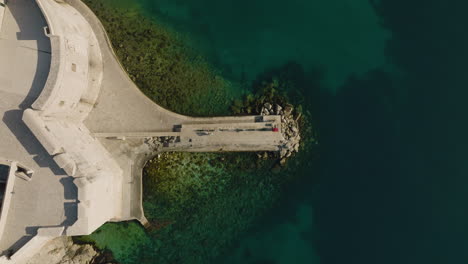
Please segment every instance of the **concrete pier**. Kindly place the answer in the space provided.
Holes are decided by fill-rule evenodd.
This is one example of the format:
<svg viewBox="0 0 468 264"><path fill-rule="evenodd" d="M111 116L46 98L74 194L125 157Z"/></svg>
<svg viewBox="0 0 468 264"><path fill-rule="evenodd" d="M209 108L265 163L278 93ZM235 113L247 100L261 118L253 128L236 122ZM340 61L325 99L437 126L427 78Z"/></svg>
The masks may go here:
<svg viewBox="0 0 468 264"><path fill-rule="evenodd" d="M3 116L0 126L0 159L6 159L22 164L34 172L34 176L15 178L15 183L11 190L7 218L0 217L0 226L4 220L4 232L0 234L0 263L23 263L52 238L63 235L88 235L106 222L136 219L143 223L147 222L142 207L142 167L149 158L161 151L279 151L286 143L281 132L281 116L259 116L196 118L180 115L163 108L148 99L130 79L117 59L102 24L86 5L79 0L58 1L52 0L14 0L4 6L0 5L0 19L3 7L5 14L0 29L0 111Z"/></svg>

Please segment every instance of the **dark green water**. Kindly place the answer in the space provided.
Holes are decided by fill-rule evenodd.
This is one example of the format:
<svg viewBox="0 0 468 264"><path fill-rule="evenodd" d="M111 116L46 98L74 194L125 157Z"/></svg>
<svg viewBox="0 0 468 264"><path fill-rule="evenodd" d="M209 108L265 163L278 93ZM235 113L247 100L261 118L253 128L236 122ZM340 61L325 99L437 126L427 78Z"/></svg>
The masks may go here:
<svg viewBox="0 0 468 264"><path fill-rule="evenodd" d="M294 60L302 65L306 71L316 67L326 67L326 84L332 86L340 85L351 72L361 74L375 67L379 67L385 65L385 57L383 53L386 37L390 35L378 25L378 19L367 0L353 1L349 0L307 1L301 0L281 1L259 0L226 0L222 1L210 0L195 1L191 0L137 0L145 9L148 15L163 19L170 25L181 32L189 33L193 40L203 52L214 64L223 69L226 77L251 80L266 69Z"/></svg>
<svg viewBox="0 0 468 264"><path fill-rule="evenodd" d="M320 138L320 152L309 159L314 169L300 170L301 175L287 187L276 207L258 221L255 227L237 241L216 263L284 263L361 264L468 263L468 164L466 160L468 145L466 120L468 91L468 76L465 72L468 59L468 4L463 1L355 0L292 0L288 1L268 0L197 0L137 0L148 16L154 16L181 32L188 34L199 51L221 70L225 77L238 81L252 80L261 72L291 60L301 65L307 77L316 68L325 75L320 89L313 84L304 99L312 104ZM119 0L116 5L134 5L128 1Z"/></svg>

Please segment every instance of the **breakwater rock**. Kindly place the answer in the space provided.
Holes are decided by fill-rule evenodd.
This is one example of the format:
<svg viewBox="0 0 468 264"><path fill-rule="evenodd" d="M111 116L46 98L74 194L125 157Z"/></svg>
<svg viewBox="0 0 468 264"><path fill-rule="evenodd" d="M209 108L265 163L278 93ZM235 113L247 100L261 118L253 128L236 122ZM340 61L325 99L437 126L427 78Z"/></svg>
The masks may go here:
<svg viewBox="0 0 468 264"><path fill-rule="evenodd" d="M300 136L299 125L298 121L302 115L300 113L295 116L293 115L294 107L288 103L283 106L279 104L272 104L267 102L262 106L260 113L262 116L271 115L281 115L281 132L285 140L284 144L280 148L280 164L284 165L286 161L292 154L299 151L301 137Z"/></svg>

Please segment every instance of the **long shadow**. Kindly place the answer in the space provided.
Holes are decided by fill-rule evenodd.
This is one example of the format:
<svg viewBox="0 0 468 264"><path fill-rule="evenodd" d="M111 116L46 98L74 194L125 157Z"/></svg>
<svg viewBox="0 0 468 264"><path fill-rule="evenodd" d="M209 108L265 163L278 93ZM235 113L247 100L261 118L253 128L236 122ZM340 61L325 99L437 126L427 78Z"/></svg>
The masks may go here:
<svg viewBox="0 0 468 264"><path fill-rule="evenodd" d="M17 240L17 241L6 250L5 250L0 254L3 255L10 256L16 252L29 242L33 237L37 235L38 231L41 228L45 228L58 227L60 226L30 226L25 228L25 231L26 235Z"/></svg>
<svg viewBox="0 0 468 264"><path fill-rule="evenodd" d="M17 251L23 246L30 240L33 238L33 235L25 235L18 240L9 248L1 253L1 255L11 256L13 253Z"/></svg>
<svg viewBox="0 0 468 264"><path fill-rule="evenodd" d="M35 137L26 125L22 121L23 110L11 110L5 112L2 120L12 132L23 146L27 150L29 154L34 155L33 160L41 167L47 167L51 169L55 175L65 175L66 173L59 167L48 153Z"/></svg>
<svg viewBox="0 0 468 264"><path fill-rule="evenodd" d="M72 225L77 221L78 191L77 187L73 182L74 178L72 177L65 177L60 180L60 182L64 188L64 199L70 201L64 203L65 220L62 224L63 226L68 227Z"/></svg>
<svg viewBox="0 0 468 264"><path fill-rule="evenodd" d="M37 69L31 85L31 88L23 102L19 105L20 109L25 109L31 106L31 104L35 101L45 85L47 74L50 68L50 52L51 50L50 41L44 32L44 28L47 24L42 14L34 0L18 0L16 1L9 1L7 5L19 28L19 32L16 33L17 40L29 41L34 44L38 51L36 66Z"/></svg>
<svg viewBox="0 0 468 264"><path fill-rule="evenodd" d="M25 230L26 235L17 240L17 241L6 250L1 253L3 255L10 255L17 251L22 247L37 234L37 230L40 228L36 226L32 226L30 227L26 227Z"/></svg>

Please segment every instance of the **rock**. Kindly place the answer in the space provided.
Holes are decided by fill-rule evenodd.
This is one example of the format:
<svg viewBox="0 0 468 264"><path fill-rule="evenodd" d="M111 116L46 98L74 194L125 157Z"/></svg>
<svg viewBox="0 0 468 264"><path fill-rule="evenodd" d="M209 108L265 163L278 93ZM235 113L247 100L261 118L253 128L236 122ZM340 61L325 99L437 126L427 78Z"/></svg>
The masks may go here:
<svg viewBox="0 0 468 264"><path fill-rule="evenodd" d="M281 122L282 134L285 140L284 144L280 151L280 161L279 163L282 167L286 162L287 158L291 157L294 153L299 151L300 145L300 137L298 123L294 118L292 114L293 110L294 109L292 105L288 104L283 108L279 105L275 104L274 108L276 114L281 114Z"/></svg>
<svg viewBox="0 0 468 264"><path fill-rule="evenodd" d="M280 105L276 104L275 107L275 111L277 115L280 115L282 110L282 107Z"/></svg>
<svg viewBox="0 0 468 264"><path fill-rule="evenodd" d="M287 152L287 149L286 148L282 148L280 151L280 156L281 158L285 156Z"/></svg>
<svg viewBox="0 0 468 264"><path fill-rule="evenodd" d="M281 158L280 161L280 165L283 166L286 164L286 158Z"/></svg>
<svg viewBox="0 0 468 264"><path fill-rule="evenodd" d="M299 147L300 147L299 143L296 143L294 146L294 150L295 152L299 152Z"/></svg>
<svg viewBox="0 0 468 264"><path fill-rule="evenodd" d="M264 107L268 110L270 111L272 109L272 105L271 104L267 102L267 103L264 104Z"/></svg>
<svg viewBox="0 0 468 264"><path fill-rule="evenodd" d="M284 115L286 116L290 116L293 110L293 107L291 105L287 105L284 109Z"/></svg>
<svg viewBox="0 0 468 264"><path fill-rule="evenodd" d="M91 263L99 254L91 245L87 244L82 245L78 245L73 243L70 237L59 237L52 240L43 246L41 250L32 257L26 264L58 264L81 263L85 264L87 263Z"/></svg>
<svg viewBox="0 0 468 264"><path fill-rule="evenodd" d="M268 115L270 114L270 113L268 109L264 108L262 108L261 115L265 115L263 116Z"/></svg>

